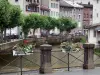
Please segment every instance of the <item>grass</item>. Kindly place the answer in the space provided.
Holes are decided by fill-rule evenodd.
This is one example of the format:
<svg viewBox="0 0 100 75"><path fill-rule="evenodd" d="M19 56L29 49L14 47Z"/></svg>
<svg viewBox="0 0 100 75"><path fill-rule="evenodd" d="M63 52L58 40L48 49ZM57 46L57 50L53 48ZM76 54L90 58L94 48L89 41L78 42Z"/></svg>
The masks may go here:
<svg viewBox="0 0 100 75"><path fill-rule="evenodd" d="M94 51L95 54L99 56L100 56L100 48L95 48Z"/></svg>

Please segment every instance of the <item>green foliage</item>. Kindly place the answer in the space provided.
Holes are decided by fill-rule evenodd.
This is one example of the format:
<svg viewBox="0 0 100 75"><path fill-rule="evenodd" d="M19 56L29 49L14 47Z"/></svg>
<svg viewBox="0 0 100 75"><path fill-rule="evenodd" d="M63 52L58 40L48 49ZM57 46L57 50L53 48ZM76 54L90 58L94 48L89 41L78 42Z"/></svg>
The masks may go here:
<svg viewBox="0 0 100 75"><path fill-rule="evenodd" d="M28 34L30 27L29 28L28 24L26 24L27 15L25 18L25 15L21 23L22 25L21 24L22 30L24 33L24 37L26 38Z"/></svg>
<svg viewBox="0 0 100 75"><path fill-rule="evenodd" d="M8 28L12 28L19 25L21 12L20 8L18 6L10 5L8 1L9 0L0 0L0 28L3 29Z"/></svg>
<svg viewBox="0 0 100 75"><path fill-rule="evenodd" d="M10 5L8 1L6 0L0 0L0 27L3 31L4 28L7 28L10 21L10 8L9 10Z"/></svg>
<svg viewBox="0 0 100 75"><path fill-rule="evenodd" d="M56 25L57 22L55 18L44 16L41 17L45 19L43 19L44 22L41 26L42 29L50 30L55 28L56 26Z"/></svg>
<svg viewBox="0 0 100 75"><path fill-rule="evenodd" d="M70 30L75 28L76 26L77 28L77 23L73 20L70 18L61 18L58 20L59 24L58 27L57 25L58 29L60 29L62 31L66 31L70 32Z"/></svg>
<svg viewBox="0 0 100 75"><path fill-rule="evenodd" d="M94 52L96 55L100 55L100 48L96 48L95 47Z"/></svg>
<svg viewBox="0 0 100 75"><path fill-rule="evenodd" d="M15 5L16 6L12 5L10 9L10 22L8 28L12 28L20 25L20 24L21 18L20 20L21 16L21 11L19 7Z"/></svg>
<svg viewBox="0 0 100 75"><path fill-rule="evenodd" d="M81 42L82 43L86 43L86 37L81 37L80 43Z"/></svg>

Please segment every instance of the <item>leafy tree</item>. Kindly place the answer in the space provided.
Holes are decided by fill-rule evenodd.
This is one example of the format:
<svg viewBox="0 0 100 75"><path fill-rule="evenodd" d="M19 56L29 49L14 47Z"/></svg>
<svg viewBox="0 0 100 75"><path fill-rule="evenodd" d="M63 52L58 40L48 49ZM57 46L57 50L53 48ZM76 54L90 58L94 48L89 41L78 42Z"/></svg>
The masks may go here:
<svg viewBox="0 0 100 75"><path fill-rule="evenodd" d="M43 27L41 28L47 30L47 34L48 34L50 30L55 29L53 28L57 27L58 23L58 20L54 18L45 16L44 18L43 16L44 24L40 27Z"/></svg>
<svg viewBox="0 0 100 75"><path fill-rule="evenodd" d="M10 9L10 22L8 28L12 28L18 26L19 26L20 22L21 18L20 20L21 16L21 11L19 7L15 5L12 5Z"/></svg>
<svg viewBox="0 0 100 75"><path fill-rule="evenodd" d="M69 18L61 18L58 20L59 24L57 27L58 27L59 30L60 28L61 33L63 31L67 31L68 33L72 30L70 29L74 29L77 25L77 23L73 20Z"/></svg>
<svg viewBox="0 0 100 75"><path fill-rule="evenodd" d="M7 28L10 21L10 10L9 9L10 5L8 1L6 0L0 0L0 23L1 35L1 40L3 40L3 31L7 29L4 28Z"/></svg>
<svg viewBox="0 0 100 75"><path fill-rule="evenodd" d="M6 30L7 28L11 28L15 27L19 25L21 12L19 7L12 5L9 4L8 0L0 0L0 23L1 37L2 41L3 39L3 30L4 32L4 37L6 37Z"/></svg>
<svg viewBox="0 0 100 75"><path fill-rule="evenodd" d="M43 25L44 27L46 23L47 25L46 20L44 16L42 16L35 14L31 14L27 16L26 15L25 21L25 25L23 27L24 31L25 29L28 35L29 30L32 28L33 30L33 36L34 34L36 29L39 28L43 28Z"/></svg>
<svg viewBox="0 0 100 75"><path fill-rule="evenodd" d="M9 24L7 28L9 28L11 31L11 28L13 28L17 26L21 26L20 25L22 18L21 20L22 15L21 17L21 11L19 7L15 5L11 5L10 10L10 20ZM10 34L11 36L11 32L10 30Z"/></svg>

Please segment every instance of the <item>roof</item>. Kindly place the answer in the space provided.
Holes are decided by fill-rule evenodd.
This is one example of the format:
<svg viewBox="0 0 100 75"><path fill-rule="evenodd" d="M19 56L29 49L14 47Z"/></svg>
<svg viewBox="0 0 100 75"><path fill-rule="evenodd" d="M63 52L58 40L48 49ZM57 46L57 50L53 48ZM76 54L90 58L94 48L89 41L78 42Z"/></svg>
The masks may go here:
<svg viewBox="0 0 100 75"><path fill-rule="evenodd" d="M93 8L93 5L91 4L85 4L79 3L79 5L81 5L85 7L86 8Z"/></svg>
<svg viewBox="0 0 100 75"><path fill-rule="evenodd" d="M60 1L60 6L65 6L70 7L83 8L83 6L71 1L61 0Z"/></svg>

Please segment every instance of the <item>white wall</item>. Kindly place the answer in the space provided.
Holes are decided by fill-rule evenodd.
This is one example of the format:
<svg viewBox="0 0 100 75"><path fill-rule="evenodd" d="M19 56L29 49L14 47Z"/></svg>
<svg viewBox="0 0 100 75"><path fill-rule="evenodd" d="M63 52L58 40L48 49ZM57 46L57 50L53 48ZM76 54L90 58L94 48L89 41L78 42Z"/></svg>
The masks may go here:
<svg viewBox="0 0 100 75"><path fill-rule="evenodd" d="M98 45L97 44L97 40L96 37L98 36L94 37L94 29L89 29L88 34L88 42L91 43Z"/></svg>
<svg viewBox="0 0 100 75"><path fill-rule="evenodd" d="M93 8L93 23L95 24L96 23L100 23L100 0L99 1L99 2L98 4L95 0L93 4L94 5ZM98 13L98 18L97 16Z"/></svg>
<svg viewBox="0 0 100 75"><path fill-rule="evenodd" d="M59 1L54 0L50 1L52 0L49 0L49 4L50 12L50 16L55 18L59 18ZM51 8L51 3L55 3L58 4L58 8ZM51 10L53 12L55 12L55 15L57 11L58 13L58 15L52 16L51 14Z"/></svg>

